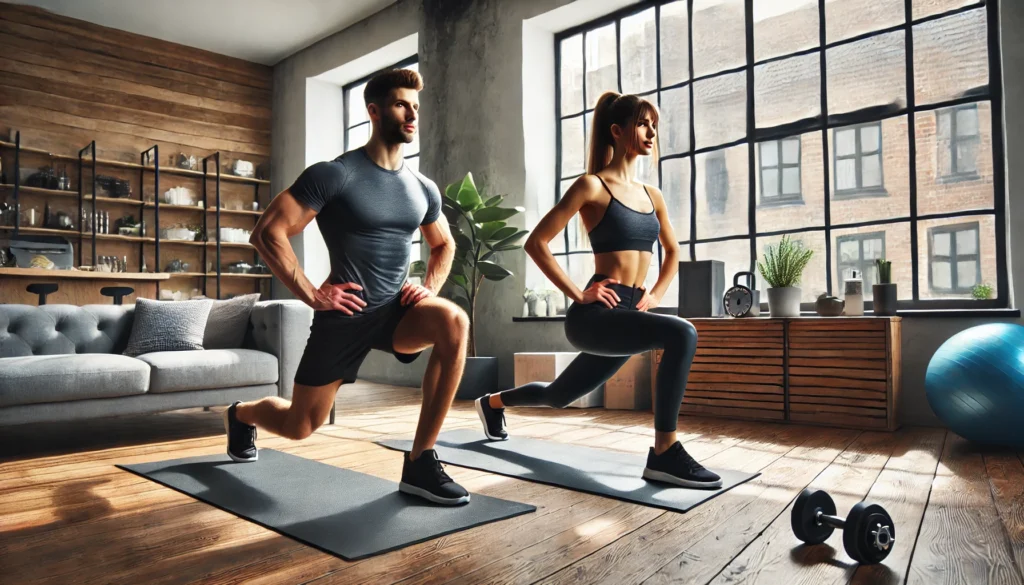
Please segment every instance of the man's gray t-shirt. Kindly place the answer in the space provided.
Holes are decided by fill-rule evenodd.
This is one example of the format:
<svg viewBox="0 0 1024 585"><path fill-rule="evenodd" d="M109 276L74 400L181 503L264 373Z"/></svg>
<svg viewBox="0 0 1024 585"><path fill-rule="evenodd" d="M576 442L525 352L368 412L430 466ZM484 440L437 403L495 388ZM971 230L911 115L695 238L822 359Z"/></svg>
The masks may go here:
<svg viewBox="0 0 1024 585"><path fill-rule="evenodd" d="M441 195L435 183L405 165L397 171L384 169L371 160L364 149L360 148L342 155L332 161L316 163L305 170L290 188L291 194L299 201L317 212L316 220L330 255L332 284L354 282L363 287L362 297L368 305L362 311L368 312L385 304L397 295L405 281L409 265L412 236L419 227L435 222L441 214Z"/></svg>

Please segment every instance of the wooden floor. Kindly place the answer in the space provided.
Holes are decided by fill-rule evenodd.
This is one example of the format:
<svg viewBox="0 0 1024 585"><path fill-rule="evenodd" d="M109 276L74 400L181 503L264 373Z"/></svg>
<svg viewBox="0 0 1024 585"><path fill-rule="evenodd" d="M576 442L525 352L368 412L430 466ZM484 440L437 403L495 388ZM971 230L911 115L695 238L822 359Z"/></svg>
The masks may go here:
<svg viewBox="0 0 1024 585"><path fill-rule="evenodd" d="M910 428L891 434L684 417L679 425L688 450L709 466L762 473L759 477L683 514L679 514L448 465L449 473L472 492L534 504L537 512L468 530L357 562L345 562L120 469L113 465L223 452L220 413L195 410L155 415L0 430L0 583L125 584L215 583L276 584L504 583L859 584L1024 583L1024 466L1021 452L981 450L940 429ZM258 445L399 481L402 455L371 444L374 438L411 435L418 410L418 391L363 383L344 388L338 402L338 420L299 444L264 435ZM897 547L882 566L858 568L844 552L839 531L824 546L802 547L791 533L788 508L804 486L829 489L842 515L864 497L885 506L896 520ZM517 435L644 453L652 440L651 414L625 411L521 409L508 414L510 429ZM445 428L477 427L479 423L470 403L457 403Z"/></svg>

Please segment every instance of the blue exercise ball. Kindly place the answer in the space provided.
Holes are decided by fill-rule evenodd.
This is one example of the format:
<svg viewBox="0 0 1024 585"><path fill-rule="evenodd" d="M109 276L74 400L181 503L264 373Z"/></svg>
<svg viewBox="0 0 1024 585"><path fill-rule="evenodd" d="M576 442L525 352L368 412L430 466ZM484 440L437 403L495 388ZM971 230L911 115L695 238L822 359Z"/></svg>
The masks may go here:
<svg viewBox="0 0 1024 585"><path fill-rule="evenodd" d="M938 417L954 432L969 440L987 444L1024 447L1024 326L1006 323L991 323L962 331L943 343L931 359L926 373L926 393L929 404Z"/></svg>

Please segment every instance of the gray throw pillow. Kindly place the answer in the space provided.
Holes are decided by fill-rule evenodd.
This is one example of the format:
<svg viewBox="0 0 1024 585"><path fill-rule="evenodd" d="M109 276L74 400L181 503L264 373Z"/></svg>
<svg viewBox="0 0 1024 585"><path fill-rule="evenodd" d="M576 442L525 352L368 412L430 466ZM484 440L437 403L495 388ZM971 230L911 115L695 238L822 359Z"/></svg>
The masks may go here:
<svg viewBox="0 0 1024 585"><path fill-rule="evenodd" d="M227 300L217 300L213 302L206 325L203 343L204 349L229 349L242 347L253 307L260 297L259 293L237 296Z"/></svg>
<svg viewBox="0 0 1024 585"><path fill-rule="evenodd" d="M133 323L125 355L134 357L142 354L162 351L203 350L203 337L212 302L208 300L176 301L159 301L141 298L136 300Z"/></svg>

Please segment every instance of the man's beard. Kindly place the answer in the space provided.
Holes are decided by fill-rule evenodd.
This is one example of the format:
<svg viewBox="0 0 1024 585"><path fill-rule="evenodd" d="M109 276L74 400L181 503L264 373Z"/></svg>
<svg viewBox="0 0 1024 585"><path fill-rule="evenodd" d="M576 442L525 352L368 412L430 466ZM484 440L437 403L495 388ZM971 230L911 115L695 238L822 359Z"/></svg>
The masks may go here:
<svg viewBox="0 0 1024 585"><path fill-rule="evenodd" d="M414 140L412 135L407 135L402 131L402 127L406 122L399 122L385 118L382 121L382 137L387 145L407 144Z"/></svg>

